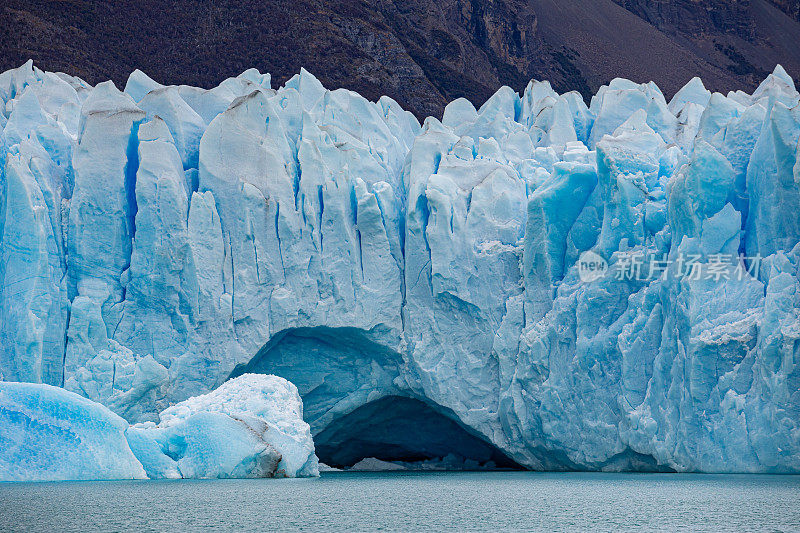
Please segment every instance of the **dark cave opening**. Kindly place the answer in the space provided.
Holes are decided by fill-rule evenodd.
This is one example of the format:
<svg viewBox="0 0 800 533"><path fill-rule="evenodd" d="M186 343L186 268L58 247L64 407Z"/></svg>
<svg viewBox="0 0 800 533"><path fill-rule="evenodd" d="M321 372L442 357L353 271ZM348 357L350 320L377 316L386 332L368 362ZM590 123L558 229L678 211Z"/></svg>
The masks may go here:
<svg viewBox="0 0 800 533"><path fill-rule="evenodd" d="M422 399L414 399L399 393L395 380L401 373L402 355L375 340L376 332L350 328L315 327L311 328L292 328L282 331L267 342L249 362L236 368L231 378L247 372L273 374L283 377L294 383L303 399L305 420L311 425L317 455L321 462L337 468L350 467L362 459L371 458L392 462L413 463L412 468L423 466L434 469L524 469L496 447L459 422L457 416L448 409ZM359 406L351 411L345 406Z"/></svg>
<svg viewBox="0 0 800 533"><path fill-rule="evenodd" d="M338 468L349 467L365 458L374 458L391 462L414 463L450 458L450 468L461 469L524 469L496 447L468 431L456 421L442 414L423 401L402 396L388 396L362 406L335 420L315 436L316 453L322 463Z"/></svg>

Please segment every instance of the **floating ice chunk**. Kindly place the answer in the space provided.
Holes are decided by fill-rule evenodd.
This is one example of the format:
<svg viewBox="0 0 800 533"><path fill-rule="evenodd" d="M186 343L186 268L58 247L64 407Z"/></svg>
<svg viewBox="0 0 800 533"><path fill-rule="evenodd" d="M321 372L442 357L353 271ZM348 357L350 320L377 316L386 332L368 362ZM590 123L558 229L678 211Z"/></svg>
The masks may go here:
<svg viewBox="0 0 800 533"><path fill-rule="evenodd" d="M302 420L303 408L296 386L284 379L273 376L257 374L245 374L225 383L210 393L188 399L161 412L159 425L155 427L144 425L132 428L159 443L165 454L172 457L179 456L178 467L183 477L263 477L276 475L292 477L317 475L318 467L309 425ZM194 443L179 452L172 452L174 445L189 439ZM229 439L237 443L235 448L226 449L223 444ZM225 453L222 458L214 454Z"/></svg>
<svg viewBox="0 0 800 533"><path fill-rule="evenodd" d="M103 406L66 390L47 385L7 382L0 382L0 481L36 481L114 479L142 479L146 477L142 466L131 451L125 436L128 423Z"/></svg>
<svg viewBox="0 0 800 533"><path fill-rule="evenodd" d="M166 427L151 428L131 427L128 431L131 447L150 477L198 479L229 478L255 478L272 477L283 473L278 467L282 455L256 432L253 427L224 414L204 411L191 415L179 423Z"/></svg>
<svg viewBox="0 0 800 533"><path fill-rule="evenodd" d="M164 411L160 426L150 422L129 427L127 422L102 405L60 388L38 384L0 382L0 481L29 481L85 479L270 477L318 476L318 468L309 426L302 419L302 403L294 385L276 376L245 375L228 382L210 394L190 399Z"/></svg>

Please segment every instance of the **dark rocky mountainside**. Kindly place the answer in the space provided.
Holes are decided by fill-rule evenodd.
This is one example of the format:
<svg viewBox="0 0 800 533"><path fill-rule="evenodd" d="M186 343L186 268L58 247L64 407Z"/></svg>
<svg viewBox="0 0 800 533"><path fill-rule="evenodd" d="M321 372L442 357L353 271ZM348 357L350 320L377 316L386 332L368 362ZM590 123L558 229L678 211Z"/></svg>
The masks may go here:
<svg viewBox="0 0 800 533"><path fill-rule="evenodd" d="M110 78L122 87L130 72L138 67L159 82L209 87L252 66L273 75L273 86L282 83L305 66L329 88L346 87L374 99L386 93L419 116L440 115L446 102L462 95L479 105L503 83L521 91L530 78L549 79L557 91L578 90L586 97L615 76L658 83L668 97L696 74L713 90L751 89L779 62L796 78L800 72L800 17L798 0L372 0L219 0L212 2L197 0L4 0L0 13L4 37L0 38L0 70L16 67L31 57L41 69L71 73L94 83Z"/></svg>
<svg viewBox="0 0 800 533"><path fill-rule="evenodd" d="M796 20L800 20L800 1L796 0L770 0L772 4L785 12Z"/></svg>

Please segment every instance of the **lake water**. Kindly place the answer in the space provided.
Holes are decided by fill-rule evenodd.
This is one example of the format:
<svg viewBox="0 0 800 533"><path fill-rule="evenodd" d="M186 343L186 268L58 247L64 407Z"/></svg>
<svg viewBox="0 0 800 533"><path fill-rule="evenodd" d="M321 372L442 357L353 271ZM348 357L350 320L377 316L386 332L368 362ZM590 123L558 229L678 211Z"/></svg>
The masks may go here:
<svg viewBox="0 0 800 533"><path fill-rule="evenodd" d="M577 530L610 531L641 530L684 531L800 531L800 476L788 476L494 472L412 472L360 473L324 473L320 479L81 482L0 484L0 531L369 531L573 531Z"/></svg>

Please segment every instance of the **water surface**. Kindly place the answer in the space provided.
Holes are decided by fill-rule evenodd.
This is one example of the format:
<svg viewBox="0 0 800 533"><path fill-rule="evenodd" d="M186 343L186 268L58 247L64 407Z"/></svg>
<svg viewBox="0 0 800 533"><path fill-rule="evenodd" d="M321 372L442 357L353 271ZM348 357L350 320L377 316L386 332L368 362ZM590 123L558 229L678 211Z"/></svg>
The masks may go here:
<svg viewBox="0 0 800 533"><path fill-rule="evenodd" d="M320 531L570 531L590 529L596 531L800 531L800 476L490 472L406 472L360 473L326 473L319 479L138 481L0 484L0 531Z"/></svg>

